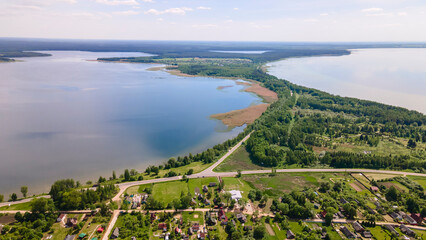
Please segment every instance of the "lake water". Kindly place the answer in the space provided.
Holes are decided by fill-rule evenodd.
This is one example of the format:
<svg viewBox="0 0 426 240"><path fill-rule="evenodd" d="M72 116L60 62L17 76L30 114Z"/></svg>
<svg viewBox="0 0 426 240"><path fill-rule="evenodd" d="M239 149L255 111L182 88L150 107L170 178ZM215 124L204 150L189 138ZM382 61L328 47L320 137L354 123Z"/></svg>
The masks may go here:
<svg viewBox="0 0 426 240"><path fill-rule="evenodd" d="M244 87L231 80L198 77L188 78L175 76L163 71L149 71L148 68L159 65L144 64L108 63L87 60L105 57L145 56L141 53L113 53L69 52L53 51L51 57L22 58L23 62L7 63L0 64L1 79L0 84L0 193L5 194L5 199L12 192L19 192L20 185L29 185L30 194L41 191L48 191L50 185L57 179L72 178L83 181L90 180L97 180L99 176L109 177L115 169L118 175L126 168L142 171L149 165L159 164L173 156L198 152L237 135L243 128L235 128L229 131L220 121L208 118L212 114L244 108L262 101L254 94L241 91ZM221 89L220 86L233 86Z"/></svg>
<svg viewBox="0 0 426 240"><path fill-rule="evenodd" d="M322 90L333 94L377 101L378 102L399 106L426 113L426 49L368 49L352 50L352 54L343 56L332 56L297 58L293 58L270 63L268 71L271 74L297 84Z"/></svg>

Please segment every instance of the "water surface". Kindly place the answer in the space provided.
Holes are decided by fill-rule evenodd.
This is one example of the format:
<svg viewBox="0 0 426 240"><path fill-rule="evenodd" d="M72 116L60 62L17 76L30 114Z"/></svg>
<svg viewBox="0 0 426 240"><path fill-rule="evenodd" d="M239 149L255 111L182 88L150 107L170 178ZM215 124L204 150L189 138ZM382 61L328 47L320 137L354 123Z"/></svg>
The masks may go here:
<svg viewBox="0 0 426 240"><path fill-rule="evenodd" d="M370 49L352 50L352 54L341 56L330 56L299 58L292 58L275 62L269 64L268 72L273 75L290 81L297 84L326 91L333 94L371 100L392 105L399 106L426 113L426 49L421 48L419 49Z"/></svg>
<svg viewBox="0 0 426 240"><path fill-rule="evenodd" d="M162 71L150 71L146 69L157 65L146 64L108 63L87 60L103 57L142 56L147 54L135 53L102 53L53 51L51 57L23 58L23 62L8 63L0 64L1 79L0 84L0 193L7 194L18 191L21 185L28 185L31 193L47 190L54 180L65 178L73 178L81 180L96 180L100 175L110 177L113 169L119 174L125 168L143 170L149 165L161 163L170 157L191 152L198 152L232 137L241 132L243 128L236 128L230 131L219 121L208 118L212 114L245 108L262 100L251 93L242 92L243 87L230 80L198 77L188 78L175 76ZM219 86L233 86L219 90Z"/></svg>

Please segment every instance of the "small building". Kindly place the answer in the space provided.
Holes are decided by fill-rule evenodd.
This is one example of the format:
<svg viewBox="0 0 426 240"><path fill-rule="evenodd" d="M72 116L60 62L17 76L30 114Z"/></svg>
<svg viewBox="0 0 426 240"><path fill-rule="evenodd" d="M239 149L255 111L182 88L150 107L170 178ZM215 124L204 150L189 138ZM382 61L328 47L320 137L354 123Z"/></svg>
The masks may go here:
<svg viewBox="0 0 426 240"><path fill-rule="evenodd" d="M208 205L212 205L211 204L210 200L206 199L205 198L204 204L208 206Z"/></svg>
<svg viewBox="0 0 426 240"><path fill-rule="evenodd" d="M242 223L245 223L247 220L245 215L241 213L240 213L236 215L237 219Z"/></svg>
<svg viewBox="0 0 426 240"><path fill-rule="evenodd" d="M196 186L194 191L196 196L199 195L200 195L200 189L197 187Z"/></svg>
<svg viewBox="0 0 426 240"><path fill-rule="evenodd" d="M415 214L413 213L409 216L416 221L419 225L421 225L423 220L420 215L419 213Z"/></svg>
<svg viewBox="0 0 426 240"><path fill-rule="evenodd" d="M342 226L341 228L340 226L340 231L348 238L356 238L357 236L357 235L350 231L346 226Z"/></svg>
<svg viewBox="0 0 426 240"><path fill-rule="evenodd" d="M402 224L401 223L400 228L401 232L409 236L415 237L413 236L415 236L415 232L406 226Z"/></svg>
<svg viewBox="0 0 426 240"><path fill-rule="evenodd" d="M405 216L404 214L404 219L406 220L408 224L413 225L418 225L417 221L415 220L410 216L406 214Z"/></svg>
<svg viewBox="0 0 426 240"><path fill-rule="evenodd" d="M80 233L78 236L79 239L83 239L88 235L85 233Z"/></svg>
<svg viewBox="0 0 426 240"><path fill-rule="evenodd" d="M131 239L132 240L137 240L136 237L132 236Z"/></svg>
<svg viewBox="0 0 426 240"><path fill-rule="evenodd" d="M190 205L193 206L197 205L197 203L195 199L191 199Z"/></svg>
<svg viewBox="0 0 426 240"><path fill-rule="evenodd" d="M252 230L252 226L244 226L243 230L244 228L244 231L251 231Z"/></svg>
<svg viewBox="0 0 426 240"><path fill-rule="evenodd" d="M394 212L389 214L394 220L398 221L402 221L403 218L398 214L398 213Z"/></svg>
<svg viewBox="0 0 426 240"><path fill-rule="evenodd" d="M66 214L60 214L57 219L57 222L63 222L65 220Z"/></svg>
<svg viewBox="0 0 426 240"><path fill-rule="evenodd" d="M372 238L372 235L370 231L364 231L363 233L362 231L362 236L365 238Z"/></svg>
<svg viewBox="0 0 426 240"><path fill-rule="evenodd" d="M98 233L102 233L104 230L104 228L100 226L97 230Z"/></svg>
<svg viewBox="0 0 426 240"><path fill-rule="evenodd" d="M197 239L204 240L206 236L207 235L203 232L200 232L197 237L199 238Z"/></svg>
<svg viewBox="0 0 426 240"><path fill-rule="evenodd" d="M175 231L176 234L180 234L181 233L181 229L178 227L176 227L174 231Z"/></svg>
<svg viewBox="0 0 426 240"><path fill-rule="evenodd" d="M231 197L232 199L237 201L242 198L241 192L237 190L232 190L228 192L231 193Z"/></svg>
<svg viewBox="0 0 426 240"><path fill-rule="evenodd" d="M155 213L151 213L150 215L151 223L156 220L156 214Z"/></svg>
<svg viewBox="0 0 426 240"><path fill-rule="evenodd" d="M228 222L228 218L225 213L223 209L220 209L218 213L218 217L220 222L221 222L222 225L226 225Z"/></svg>
<svg viewBox="0 0 426 240"><path fill-rule="evenodd" d="M63 239L66 240L72 240L77 236L73 235L68 235Z"/></svg>
<svg viewBox="0 0 426 240"><path fill-rule="evenodd" d="M321 206L319 203L315 203L313 204L315 209L320 209L320 205Z"/></svg>
<svg viewBox="0 0 426 240"><path fill-rule="evenodd" d="M365 231L365 230L360 223L355 221L354 223L353 221L353 225L352 223L354 230L355 228L355 231L360 233Z"/></svg>
<svg viewBox="0 0 426 240"><path fill-rule="evenodd" d="M203 187L203 192L207 193L208 192L208 188L205 184Z"/></svg>
<svg viewBox="0 0 426 240"><path fill-rule="evenodd" d="M200 227L199 223L194 223L191 228L193 229L191 230L195 233L199 231Z"/></svg>
<svg viewBox="0 0 426 240"><path fill-rule="evenodd" d="M115 239L119 237L119 229L117 226L117 229L116 227L111 235L111 239Z"/></svg>
<svg viewBox="0 0 426 240"><path fill-rule="evenodd" d="M393 234L397 236L399 236L399 234L394 228L392 225L385 225L385 228L391 232Z"/></svg>
<svg viewBox="0 0 426 240"><path fill-rule="evenodd" d="M69 227L76 227L77 225L77 218L67 218L67 224L65 224Z"/></svg>
<svg viewBox="0 0 426 240"><path fill-rule="evenodd" d="M371 186L370 189L370 190L374 192L378 192L379 190L379 188L375 186Z"/></svg>
<svg viewBox="0 0 426 240"><path fill-rule="evenodd" d="M165 223L159 223L158 226L158 230L163 230L161 231L166 232L168 228L167 229L167 224Z"/></svg>
<svg viewBox="0 0 426 240"><path fill-rule="evenodd" d="M215 182L210 182L208 186L211 187L216 187L217 185L217 183Z"/></svg>
<svg viewBox="0 0 426 240"><path fill-rule="evenodd" d="M323 210L325 211L323 211L320 213L322 218L326 218L325 217L327 213L327 211Z"/></svg>
<svg viewBox="0 0 426 240"><path fill-rule="evenodd" d="M290 230L287 230L287 231L286 235L287 239L294 239L295 238L295 234Z"/></svg>

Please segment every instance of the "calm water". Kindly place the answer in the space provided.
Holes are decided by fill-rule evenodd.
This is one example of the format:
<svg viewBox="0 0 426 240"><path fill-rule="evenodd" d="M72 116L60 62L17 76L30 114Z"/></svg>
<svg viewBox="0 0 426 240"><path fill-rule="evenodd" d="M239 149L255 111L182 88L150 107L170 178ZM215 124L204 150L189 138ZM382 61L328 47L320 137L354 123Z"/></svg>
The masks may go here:
<svg viewBox="0 0 426 240"><path fill-rule="evenodd" d="M100 57L129 56L141 56L141 53L51 52L52 57L32 58L25 58L23 62L0 64L0 193L7 194L18 191L21 185L28 185L31 193L48 190L52 181L63 178L73 178L83 180L96 180L100 175L110 177L113 169L119 174L124 168L144 170L147 165L161 163L169 157L203 150L238 134L243 128L235 128L230 131L219 121L210 119L211 114L244 108L261 101L256 95L240 91L244 87L231 80L195 77L187 78L171 75L162 71L150 71L146 69L156 65L140 64L106 63L85 60ZM219 90L218 86L234 86Z"/></svg>
<svg viewBox="0 0 426 240"><path fill-rule="evenodd" d="M398 106L426 113L426 49L364 49L360 50L353 50L351 55L301 58L294 58L270 63L269 73L297 84L322 90L339 95L371 100Z"/></svg>

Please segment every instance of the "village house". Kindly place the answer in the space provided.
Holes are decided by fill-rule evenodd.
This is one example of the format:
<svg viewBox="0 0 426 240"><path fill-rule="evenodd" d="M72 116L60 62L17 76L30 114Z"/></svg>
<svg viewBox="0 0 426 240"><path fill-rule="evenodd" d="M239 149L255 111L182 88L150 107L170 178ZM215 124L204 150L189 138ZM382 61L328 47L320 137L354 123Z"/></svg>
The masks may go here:
<svg viewBox="0 0 426 240"><path fill-rule="evenodd" d="M290 230L287 230L287 231L286 235L287 239L294 239L295 238L295 234Z"/></svg>
<svg viewBox="0 0 426 240"><path fill-rule="evenodd" d="M65 224L69 227L76 227L77 225L77 218L67 218L67 224Z"/></svg>
<svg viewBox="0 0 426 240"><path fill-rule="evenodd" d="M113 233L112 233L110 238L113 239L115 239L119 237L119 228L118 227L114 229Z"/></svg>
<svg viewBox="0 0 426 240"><path fill-rule="evenodd" d="M158 230L162 230L163 232L167 232L167 228L168 230L167 225L166 223L159 223L158 226Z"/></svg>
<svg viewBox="0 0 426 240"><path fill-rule="evenodd" d="M218 213L218 218L222 225L226 225L228 221L228 218L225 213L223 209L220 209Z"/></svg>
<svg viewBox="0 0 426 240"><path fill-rule="evenodd" d="M192 228L191 226L193 233L197 233L200 229L200 227L199 223L193 223Z"/></svg>
<svg viewBox="0 0 426 240"><path fill-rule="evenodd" d="M60 214L57 219L57 222L64 222L66 214Z"/></svg>
<svg viewBox="0 0 426 240"><path fill-rule="evenodd" d="M245 215L241 213L240 213L236 215L237 219L242 223L245 223L246 221L247 220Z"/></svg>
<svg viewBox="0 0 426 240"><path fill-rule="evenodd" d="M207 193L208 192L208 188L205 184L203 187L203 192Z"/></svg>
<svg viewBox="0 0 426 240"><path fill-rule="evenodd" d="M372 186L371 185L370 190L374 192L378 192L379 191L378 187L374 186Z"/></svg>
<svg viewBox="0 0 426 240"><path fill-rule="evenodd" d="M422 224L422 220L423 220L420 215L419 213L415 214L413 213L409 216L413 219L420 225Z"/></svg>
<svg viewBox="0 0 426 240"><path fill-rule="evenodd" d="M349 230L346 226L342 226L341 228L340 226L340 231L348 238L355 238L357 237L356 234L355 234Z"/></svg>
<svg viewBox="0 0 426 240"><path fill-rule="evenodd" d="M393 234L397 236L399 236L399 233L395 230L393 226L389 225L385 225L385 228L391 232Z"/></svg>
<svg viewBox="0 0 426 240"><path fill-rule="evenodd" d="M210 182L208 186L211 187L216 187L217 186L216 182Z"/></svg>
<svg viewBox="0 0 426 240"><path fill-rule="evenodd" d="M75 240L73 239L77 236L73 235L67 235L64 240Z"/></svg>
<svg viewBox="0 0 426 240"><path fill-rule="evenodd" d="M409 236L413 237L415 236L415 232L406 226L402 224L401 223L400 228L401 232Z"/></svg>
<svg viewBox="0 0 426 240"><path fill-rule="evenodd" d="M360 233L365 231L365 230L361 225L360 223L355 221L356 222L352 222L354 223L352 224L355 230L355 231Z"/></svg>
<svg viewBox="0 0 426 240"><path fill-rule="evenodd" d="M400 220L401 222L403 218L397 213L395 212L388 214L395 220L399 222Z"/></svg>
<svg viewBox="0 0 426 240"><path fill-rule="evenodd" d="M364 231L363 233L362 231L362 236L365 238L372 238L372 235L370 231Z"/></svg>
<svg viewBox="0 0 426 240"><path fill-rule="evenodd" d="M408 224L413 225L418 225L417 221L412 218L412 217L407 214L406 215L405 213L404 218L407 222Z"/></svg>

